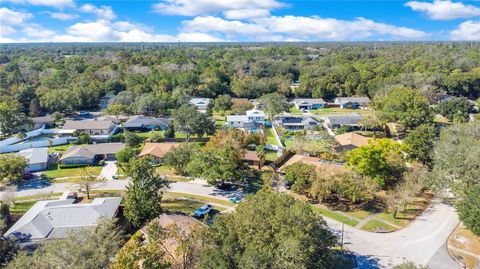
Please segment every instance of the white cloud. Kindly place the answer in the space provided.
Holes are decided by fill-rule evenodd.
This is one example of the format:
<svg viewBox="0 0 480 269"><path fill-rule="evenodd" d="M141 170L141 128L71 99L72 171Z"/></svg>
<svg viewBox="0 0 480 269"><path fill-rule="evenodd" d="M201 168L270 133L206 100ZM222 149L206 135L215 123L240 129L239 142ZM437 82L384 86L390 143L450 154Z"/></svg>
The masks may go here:
<svg viewBox="0 0 480 269"><path fill-rule="evenodd" d="M205 15L217 13L232 10L243 10L247 7L252 10L261 9L265 9L269 10L283 7L286 5L275 0L200 0L164 0L152 6L154 11L162 14L177 15L190 16Z"/></svg>
<svg viewBox="0 0 480 269"><path fill-rule="evenodd" d="M268 9L239 9L237 10L228 10L223 12L224 17L228 19L238 19L236 20L264 17L269 17L270 13Z"/></svg>
<svg viewBox="0 0 480 269"><path fill-rule="evenodd" d="M222 39L216 38L208 34L204 33L189 32L176 35L154 34L144 26L124 21L112 22L105 20L98 20L94 22L88 22L76 23L68 28L66 34L56 35L46 40L56 42L179 42L209 42L222 41ZM43 39L41 40L33 40L35 41L47 41Z"/></svg>
<svg viewBox="0 0 480 269"><path fill-rule="evenodd" d="M2 26L5 25L11 25L20 24L29 19L33 17L31 13L25 12L17 11L3 7L4 8L0 8L0 23Z"/></svg>
<svg viewBox="0 0 480 269"><path fill-rule="evenodd" d="M16 4L27 4L37 6L45 6L59 8L69 7L73 7L74 5L74 1L72 0L2 0L2 2L10 2Z"/></svg>
<svg viewBox="0 0 480 269"><path fill-rule="evenodd" d="M469 20L469 21L464 22L459 25L458 28L450 32L450 36L452 40L480 40L480 21L473 21Z"/></svg>
<svg viewBox="0 0 480 269"><path fill-rule="evenodd" d="M70 20L72 20L79 17L79 15L75 14L66 13L58 12L53 12L49 13L51 18L57 19L65 21Z"/></svg>
<svg viewBox="0 0 480 269"><path fill-rule="evenodd" d="M115 19L116 16L110 6L104 6L97 7L91 4L85 4L79 9L84 12L93 14L98 18L100 19L111 20Z"/></svg>
<svg viewBox="0 0 480 269"><path fill-rule="evenodd" d="M55 35L55 31L54 31L44 28L41 26L37 24L32 24L23 28L23 33L24 33L28 36L33 37L44 38L48 38L54 35Z"/></svg>
<svg viewBox="0 0 480 269"><path fill-rule="evenodd" d="M16 30L12 27L8 25L2 25L2 27L0 27L0 36L3 36L10 35L16 32Z"/></svg>
<svg viewBox="0 0 480 269"><path fill-rule="evenodd" d="M409 7L415 11L426 13L428 17L434 20L448 20L462 18L468 18L478 16L480 16L480 8L476 6L472 5L466 5L460 2L452 2L449 0L435 0L432 2L428 2L410 1L404 5Z"/></svg>
<svg viewBox="0 0 480 269"><path fill-rule="evenodd" d="M208 16L204 17L197 17L192 20L184 21L182 30L185 32L198 32L222 34L232 39L233 35L240 35L245 37L249 40L262 41L266 40L281 41L303 40L308 41L331 40L360 40L375 37L380 37L389 36L395 39L405 39L409 40L422 38L427 35L425 32L405 27L401 27L377 22L363 18L358 18L352 21L340 20L328 18L293 16L274 16L266 18L261 18L253 19L248 23L239 21L225 20L219 17Z"/></svg>

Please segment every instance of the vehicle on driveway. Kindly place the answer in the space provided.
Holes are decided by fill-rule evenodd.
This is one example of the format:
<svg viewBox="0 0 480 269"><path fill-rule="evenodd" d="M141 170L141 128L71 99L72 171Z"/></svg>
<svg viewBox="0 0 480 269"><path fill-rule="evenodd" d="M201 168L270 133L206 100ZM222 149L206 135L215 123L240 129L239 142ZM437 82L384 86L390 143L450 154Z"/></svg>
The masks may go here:
<svg viewBox="0 0 480 269"><path fill-rule="evenodd" d="M288 181L285 181L284 185L285 189L290 190L292 185L292 182L287 180Z"/></svg>
<svg viewBox="0 0 480 269"><path fill-rule="evenodd" d="M199 208L194 212L194 216L198 218L201 218L210 213L213 211L213 207L210 205L205 205Z"/></svg>

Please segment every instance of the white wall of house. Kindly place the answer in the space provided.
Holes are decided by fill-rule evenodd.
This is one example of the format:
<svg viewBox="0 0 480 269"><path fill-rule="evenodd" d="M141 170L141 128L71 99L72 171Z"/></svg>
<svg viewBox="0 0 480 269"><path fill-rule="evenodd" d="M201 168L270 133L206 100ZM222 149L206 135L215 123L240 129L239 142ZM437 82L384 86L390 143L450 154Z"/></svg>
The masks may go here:
<svg viewBox="0 0 480 269"><path fill-rule="evenodd" d="M47 163L45 162L46 163L42 163L30 164L26 167L25 172L29 173L30 172L35 172L45 170L47 169Z"/></svg>
<svg viewBox="0 0 480 269"><path fill-rule="evenodd" d="M91 159L86 157L82 157L78 156L80 157L72 157L61 160L60 163L64 165L68 165L85 164L89 164L93 163L93 159Z"/></svg>

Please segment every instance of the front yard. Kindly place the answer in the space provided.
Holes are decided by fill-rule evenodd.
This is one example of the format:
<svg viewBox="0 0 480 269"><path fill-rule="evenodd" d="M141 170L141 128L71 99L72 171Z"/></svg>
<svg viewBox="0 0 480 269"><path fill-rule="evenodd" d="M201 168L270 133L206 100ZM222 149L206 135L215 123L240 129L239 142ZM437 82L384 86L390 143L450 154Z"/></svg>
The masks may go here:
<svg viewBox="0 0 480 269"><path fill-rule="evenodd" d="M50 179L60 178L69 177L80 177L81 175L82 168L78 167L76 168L59 168L52 170L48 170L44 172L43 171L43 175ZM92 170L93 168L99 175L103 167L101 166L92 166Z"/></svg>

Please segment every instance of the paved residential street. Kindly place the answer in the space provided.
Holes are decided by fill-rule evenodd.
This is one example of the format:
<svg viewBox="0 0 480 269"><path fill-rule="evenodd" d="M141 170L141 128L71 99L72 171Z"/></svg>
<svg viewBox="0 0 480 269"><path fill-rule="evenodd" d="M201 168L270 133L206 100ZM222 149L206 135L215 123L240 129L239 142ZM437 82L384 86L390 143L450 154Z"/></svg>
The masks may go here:
<svg viewBox="0 0 480 269"><path fill-rule="evenodd" d="M361 269L368 268L390 268L394 265L406 261L410 261L420 264L430 264L432 269L440 269L447 268L452 269L461 268L449 256L444 245L449 235L459 223L455 210L450 206L435 200L420 217L404 229L397 232L383 234L367 232L345 225L344 237L345 247L356 254ZM192 194L227 200L238 193L230 191L223 191L215 188L200 180L189 182L179 182L171 183L168 191ZM55 183L45 188L16 191L16 197L29 196L42 193L59 192L78 189L75 185L68 183ZM128 184L128 180L109 180L97 188L101 190L122 190ZM341 223L325 218L328 224L339 237L341 234ZM439 264L446 265L439 268Z"/></svg>
<svg viewBox="0 0 480 269"><path fill-rule="evenodd" d="M424 213L406 228L397 232L382 234L362 231L349 226L345 225L344 240L346 247L357 255L359 263L359 268L390 268L394 265L407 261L411 261L417 264L435 264L436 260L448 261L452 266L456 266L454 262L447 253L439 251L446 242L448 237L458 224L459 222L456 212L451 206L435 201ZM340 236L341 234L341 224L330 219L326 219L329 226ZM462 268L461 267L448 267L452 269ZM435 266L430 269L437 269Z"/></svg>

